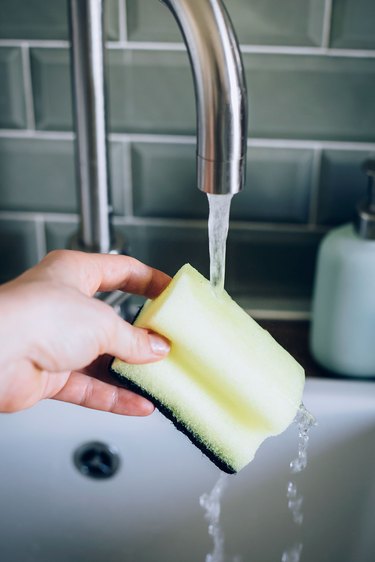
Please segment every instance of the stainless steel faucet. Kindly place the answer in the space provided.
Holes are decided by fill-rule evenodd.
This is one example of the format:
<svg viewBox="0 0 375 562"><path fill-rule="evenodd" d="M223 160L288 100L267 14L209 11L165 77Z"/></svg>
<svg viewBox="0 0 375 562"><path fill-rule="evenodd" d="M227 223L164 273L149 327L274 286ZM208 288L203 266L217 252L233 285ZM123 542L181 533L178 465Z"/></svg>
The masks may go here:
<svg viewBox="0 0 375 562"><path fill-rule="evenodd" d="M111 221L112 208L110 198L110 178L108 160L108 137L107 132L104 54L103 0L68 0L70 26L72 93L76 138L76 173L80 204L80 230L71 242L72 248L92 252L106 253L111 252L122 253L122 243L116 236Z"/></svg>
<svg viewBox="0 0 375 562"><path fill-rule="evenodd" d="M188 51L194 79L197 113L197 187L206 193L219 194L237 193L243 188L245 173L247 129L247 97L245 77L240 51L231 21L222 0L161 0L172 12L181 30ZM105 104L103 18L103 0L69 0L74 111L77 140L77 172L80 195L81 221L80 231L72 246L88 251L111 252L121 252L121 243L115 235L110 218L111 214Z"/></svg>
<svg viewBox="0 0 375 562"><path fill-rule="evenodd" d="M170 9L177 21L187 47L194 79L197 115L197 187L206 193L219 194L236 193L243 188L245 174L247 129L247 97L245 76L240 51L232 24L222 0L161 0Z"/></svg>

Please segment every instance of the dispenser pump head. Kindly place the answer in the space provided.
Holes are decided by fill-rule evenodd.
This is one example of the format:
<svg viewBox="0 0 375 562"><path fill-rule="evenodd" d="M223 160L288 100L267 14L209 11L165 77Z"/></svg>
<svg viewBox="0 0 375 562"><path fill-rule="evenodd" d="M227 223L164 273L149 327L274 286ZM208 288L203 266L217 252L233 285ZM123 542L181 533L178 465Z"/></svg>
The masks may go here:
<svg viewBox="0 0 375 562"><path fill-rule="evenodd" d="M355 223L356 230L359 236L365 239L371 240L375 240L375 157L364 162L363 169L367 175L368 179L367 192L366 198L360 202L357 208L357 213Z"/></svg>

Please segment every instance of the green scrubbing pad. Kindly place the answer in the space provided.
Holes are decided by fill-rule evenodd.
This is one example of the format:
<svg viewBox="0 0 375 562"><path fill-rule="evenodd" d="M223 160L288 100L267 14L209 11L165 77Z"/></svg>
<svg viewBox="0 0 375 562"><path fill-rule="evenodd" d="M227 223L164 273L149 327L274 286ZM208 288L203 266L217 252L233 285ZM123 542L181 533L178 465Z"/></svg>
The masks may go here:
<svg viewBox="0 0 375 562"><path fill-rule="evenodd" d="M301 402L304 383L304 372L301 366L264 330L224 292L216 292L205 278L188 264L181 268L161 295L152 301L147 301L134 324L152 330L171 340L171 350L168 356L160 362L143 365L131 365L115 359L111 367L112 372L129 387L147 397L221 469L229 473L237 472L252 460L258 447L266 437L279 434L292 422Z"/></svg>

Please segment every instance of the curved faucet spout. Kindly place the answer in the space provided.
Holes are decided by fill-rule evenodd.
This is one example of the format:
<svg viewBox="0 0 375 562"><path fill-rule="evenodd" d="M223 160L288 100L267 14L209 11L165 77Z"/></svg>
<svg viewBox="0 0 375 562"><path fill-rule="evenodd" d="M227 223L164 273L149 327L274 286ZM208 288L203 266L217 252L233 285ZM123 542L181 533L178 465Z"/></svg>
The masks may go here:
<svg viewBox="0 0 375 562"><path fill-rule="evenodd" d="M187 47L193 73L195 89L197 113L197 176L199 189L207 193L218 194L236 193L242 189L245 177L247 129L247 97L245 76L239 47L231 21L222 0L161 0L172 12L180 28Z"/></svg>

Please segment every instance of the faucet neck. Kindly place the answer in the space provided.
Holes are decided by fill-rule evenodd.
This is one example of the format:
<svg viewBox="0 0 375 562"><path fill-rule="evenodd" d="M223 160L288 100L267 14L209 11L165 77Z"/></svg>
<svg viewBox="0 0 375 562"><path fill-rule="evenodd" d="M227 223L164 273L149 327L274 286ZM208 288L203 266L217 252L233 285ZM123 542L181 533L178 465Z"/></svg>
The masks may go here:
<svg viewBox="0 0 375 562"><path fill-rule="evenodd" d="M177 21L186 44L193 72L197 112L197 162L198 188L205 192L215 194L237 193L242 189L245 179L247 136L247 96L245 75L240 50L233 26L222 0L161 0L171 11Z"/></svg>

